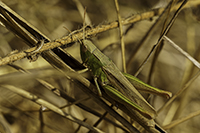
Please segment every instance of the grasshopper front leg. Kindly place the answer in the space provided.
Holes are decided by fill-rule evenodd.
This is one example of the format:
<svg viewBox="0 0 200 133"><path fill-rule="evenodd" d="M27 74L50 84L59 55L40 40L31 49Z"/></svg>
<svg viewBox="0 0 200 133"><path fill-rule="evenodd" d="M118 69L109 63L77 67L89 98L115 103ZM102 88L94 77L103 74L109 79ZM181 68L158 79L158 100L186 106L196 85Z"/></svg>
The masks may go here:
<svg viewBox="0 0 200 133"><path fill-rule="evenodd" d="M100 88L98 84L97 78L98 77L94 76L94 81L97 88L98 95L101 97L102 95Z"/></svg>

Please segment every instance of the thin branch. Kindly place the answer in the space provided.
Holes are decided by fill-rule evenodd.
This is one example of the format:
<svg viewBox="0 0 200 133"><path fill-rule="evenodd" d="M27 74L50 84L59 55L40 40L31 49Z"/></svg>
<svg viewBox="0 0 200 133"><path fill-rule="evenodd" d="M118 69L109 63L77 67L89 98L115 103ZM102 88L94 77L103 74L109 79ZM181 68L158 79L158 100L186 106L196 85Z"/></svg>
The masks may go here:
<svg viewBox="0 0 200 133"><path fill-rule="evenodd" d="M167 34L171 27L174 23L178 15L188 1L189 0L184 0L180 6L179 7L174 14L172 18L166 27L166 28L162 33L157 42L153 47L150 52L147 56L145 60L143 61L135 75L136 76L140 73L144 66L148 61L150 57L152 54L153 51L155 51L153 50L157 48L163 39L163 37Z"/></svg>
<svg viewBox="0 0 200 133"><path fill-rule="evenodd" d="M45 43L43 47L38 51L35 52L35 54L42 53L40 52L46 51L50 49L53 49L60 46L65 45L69 43L75 42L79 40L83 39L83 32L79 32L79 33L74 34L71 36L66 36L64 37L51 42ZM148 12L143 13L134 15L122 20L122 25L124 25L138 22L142 20L149 19L155 16L157 16L161 14L163 12L164 8L158 8L160 9L155 9ZM27 50L21 52L15 53L17 54L12 54L1 59L0 60L0 66L8 64L16 61L27 57L27 52L29 53L37 49L37 47L34 47ZM91 29L87 30L86 33L85 33L88 38L95 35L108 30L119 27L118 26L118 22L112 22L112 23L105 25L101 25ZM191 1L191 2L189 1L186 7L186 5L185 4L184 8L190 7L196 5L200 3L200 1ZM176 10L179 5L175 5L172 10Z"/></svg>
<svg viewBox="0 0 200 133"><path fill-rule="evenodd" d="M165 8L165 10L163 10L162 14L161 14L149 29L138 44L136 48L135 47L135 52L132 53L130 57L131 57L127 62L127 67L128 71L131 66L131 62L132 63L135 57L140 50L140 49L144 44L144 43L147 39L147 37L155 30L153 30L159 23L162 19L160 18L164 18L163 17L166 12L168 8L169 10L169 8L171 4L171 1ZM138 75L133 75L136 76Z"/></svg>

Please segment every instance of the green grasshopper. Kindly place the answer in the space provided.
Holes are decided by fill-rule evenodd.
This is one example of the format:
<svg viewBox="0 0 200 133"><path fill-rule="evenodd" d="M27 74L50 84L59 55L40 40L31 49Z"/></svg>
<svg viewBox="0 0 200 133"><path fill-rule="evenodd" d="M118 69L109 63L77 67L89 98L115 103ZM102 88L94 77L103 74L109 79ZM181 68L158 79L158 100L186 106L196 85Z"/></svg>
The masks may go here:
<svg viewBox="0 0 200 133"><path fill-rule="evenodd" d="M134 108L136 110L145 117L149 119L154 119L156 116L156 112L153 107L149 104L135 88L135 87L141 89L139 90L150 92L156 94L163 95L168 98L171 97L171 93L166 91L160 90L149 85L145 83L133 76L125 73L122 73L111 60L98 49L91 41L87 40L83 40L82 43L84 43L80 46L81 56L82 60L87 67L91 70L94 76L94 80L98 90L99 95L101 96L101 93L99 85L100 84L105 91L108 96L109 96L116 101L130 108Z"/></svg>

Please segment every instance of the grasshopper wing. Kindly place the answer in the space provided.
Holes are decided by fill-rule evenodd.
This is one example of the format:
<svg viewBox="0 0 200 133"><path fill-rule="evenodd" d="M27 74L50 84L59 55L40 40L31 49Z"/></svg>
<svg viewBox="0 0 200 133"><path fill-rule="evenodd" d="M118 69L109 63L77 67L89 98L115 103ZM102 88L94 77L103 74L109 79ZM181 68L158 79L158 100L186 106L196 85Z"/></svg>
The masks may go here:
<svg viewBox="0 0 200 133"><path fill-rule="evenodd" d="M106 74L110 82L115 85L115 86L121 93L127 97L132 101L137 104L144 109L149 113L150 117L154 119L156 116L157 115L155 110L154 109L143 97L135 88L123 75L114 64L114 68L117 70L110 70L110 66L104 66L104 68L103 70ZM113 64L111 64L112 66L113 69Z"/></svg>

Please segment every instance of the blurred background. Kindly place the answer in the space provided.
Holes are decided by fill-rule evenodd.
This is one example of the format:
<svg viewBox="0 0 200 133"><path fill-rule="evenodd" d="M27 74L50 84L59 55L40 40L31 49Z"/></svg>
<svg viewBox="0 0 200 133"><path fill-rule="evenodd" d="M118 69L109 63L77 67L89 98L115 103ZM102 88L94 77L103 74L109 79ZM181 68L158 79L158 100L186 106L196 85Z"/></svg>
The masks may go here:
<svg viewBox="0 0 200 133"><path fill-rule="evenodd" d="M82 28L83 20L78 9L76 0L12 0L3 0L4 3L52 40L68 35L69 33L66 28L72 31ZM4 88L0 88L0 109L2 121L0 127L6 123L10 131L14 133L31 133L46 132L50 133L59 132L65 132L72 133L76 132L78 125L50 111L43 112L43 119L44 127L42 132L41 129L40 106ZM27 59L23 59L13 63L32 72L34 74L23 74L9 66L1 66L0 71L0 84L11 84L26 90L54 104L59 107L69 104L67 101L53 94L42 85L34 79L39 78L44 80L65 91L77 100L88 98L86 94L61 75L57 74L57 71L40 56L37 61L31 62ZM168 43L164 41L164 46L154 67L150 80L148 80L153 57L152 55L149 60L137 77L143 81L161 89L169 91L175 94L186 85L186 84L193 76L197 74L198 70L187 58ZM124 39L126 47L126 59L128 63L135 52L136 54L127 67L127 72L133 75L137 72L138 68L145 59L160 36L165 17L160 21L145 40L140 49L136 49L145 35L153 24L155 23L158 15L149 20L143 20L133 24L123 26L123 31L125 32ZM200 31L200 3L189 6L189 8L184 8L178 16L174 24L167 35L172 40L179 46L198 61L200 57L199 53L200 47L199 43ZM173 121L186 116L200 109L199 87L200 83L198 77L175 101L158 115L157 121L161 126L165 126ZM113 22L117 20L117 15L114 1L110 0L106 1L98 0L81 0L80 2L84 8L85 6L93 27ZM97 47L101 50L115 62L118 67L122 70L122 65L119 29L113 29L96 35L95 40ZM122 18L126 18L132 15L150 11L155 8L160 8L165 7L169 1L165 0L161 1L157 0L119 0L120 14ZM29 48L28 45L1 25L0 30L0 56L3 57L15 50L21 51ZM196 116L186 121L167 130L170 133L175 133L200 132L199 126L200 116ZM72 104L66 111L82 120L86 118L86 122L92 125L99 118ZM118 132L119 133L124 132L106 121L102 121L98 128L108 133ZM168 100L158 96L151 96L150 102L158 111ZM75 43L72 47L64 49L81 62L79 44ZM101 113L106 112L99 106L91 99L81 102ZM86 128L81 127L78 132L88 132ZM170 19L176 11L172 11L169 16ZM109 114L107 117L113 119Z"/></svg>

